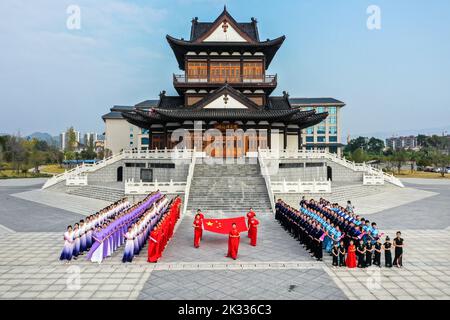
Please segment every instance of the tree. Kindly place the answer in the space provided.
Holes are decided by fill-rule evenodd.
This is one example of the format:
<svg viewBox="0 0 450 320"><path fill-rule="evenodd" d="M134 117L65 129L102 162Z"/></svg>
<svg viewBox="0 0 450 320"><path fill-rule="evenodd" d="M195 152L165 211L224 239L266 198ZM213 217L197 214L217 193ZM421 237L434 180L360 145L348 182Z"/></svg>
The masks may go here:
<svg viewBox="0 0 450 320"><path fill-rule="evenodd" d="M35 173L39 173L39 166L43 164L45 161L45 153L42 151L36 150L34 150L30 153L29 160L31 164L34 168L34 171Z"/></svg>
<svg viewBox="0 0 450 320"><path fill-rule="evenodd" d="M440 168L440 173L442 177L444 177L446 173L446 169L450 164L450 156L447 155L440 152L436 150L434 150L430 155L432 163L437 167Z"/></svg>
<svg viewBox="0 0 450 320"><path fill-rule="evenodd" d="M351 155L351 160L357 163L361 163L366 161L367 159L367 155L363 149L361 148L357 148Z"/></svg>
<svg viewBox="0 0 450 320"><path fill-rule="evenodd" d="M6 156L8 160L6 161L10 161L12 164L17 173L19 173L26 158L26 151L23 145L20 137L16 136L10 136L7 142L6 147Z"/></svg>
<svg viewBox="0 0 450 320"><path fill-rule="evenodd" d="M371 137L368 142L367 145L367 150L369 153L376 154L376 155L381 154L381 153L385 147L384 141L380 139L374 138L376 137Z"/></svg>
<svg viewBox="0 0 450 320"><path fill-rule="evenodd" d="M398 174L400 174L402 165L407 161L408 161L408 153L404 150L398 150L400 151L395 151L392 156L392 159L396 164L398 170Z"/></svg>
<svg viewBox="0 0 450 320"><path fill-rule="evenodd" d="M73 127L71 127L67 130L66 134L68 138L67 139L67 144L65 150L66 151L71 151L71 152L75 151L75 150L77 146L77 140L75 131Z"/></svg>
<svg viewBox="0 0 450 320"><path fill-rule="evenodd" d="M347 154L351 154L356 150L360 148L364 150L368 150L367 149L368 138L359 136L361 137L359 137L351 140L346 146L344 150Z"/></svg>

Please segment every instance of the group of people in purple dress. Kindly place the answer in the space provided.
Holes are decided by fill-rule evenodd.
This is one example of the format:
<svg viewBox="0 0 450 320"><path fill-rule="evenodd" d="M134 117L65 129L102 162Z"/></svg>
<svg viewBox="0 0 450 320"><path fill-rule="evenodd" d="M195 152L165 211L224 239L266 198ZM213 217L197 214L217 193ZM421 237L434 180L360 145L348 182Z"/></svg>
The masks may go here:
<svg viewBox="0 0 450 320"><path fill-rule="evenodd" d="M64 240L64 246L59 259L68 262L73 259L77 259L79 255L89 251L94 243L94 235L99 228L107 226L110 220L120 212L126 210L131 206L127 198L123 198L97 212L97 213L88 216L84 219L80 220L80 222L68 226L66 231L63 236Z"/></svg>
<svg viewBox="0 0 450 320"><path fill-rule="evenodd" d="M161 219L163 215L168 209L170 202L166 196L162 196L155 201L151 207L146 209L142 214L136 217L135 221L128 226L127 231L122 235L125 242L125 247L122 262L132 262L134 256L139 254L149 238L150 233Z"/></svg>
<svg viewBox="0 0 450 320"><path fill-rule="evenodd" d="M142 214L156 201L162 197L159 191L150 194L141 201L132 206L126 198L120 200L105 208L93 215L86 218L86 221L81 221L73 226L68 226L64 236L64 247L59 259L68 262L72 259L76 259L81 254L87 253L86 259L95 262L101 263L103 259L109 256L119 247L125 243L125 234L130 226L137 221Z"/></svg>

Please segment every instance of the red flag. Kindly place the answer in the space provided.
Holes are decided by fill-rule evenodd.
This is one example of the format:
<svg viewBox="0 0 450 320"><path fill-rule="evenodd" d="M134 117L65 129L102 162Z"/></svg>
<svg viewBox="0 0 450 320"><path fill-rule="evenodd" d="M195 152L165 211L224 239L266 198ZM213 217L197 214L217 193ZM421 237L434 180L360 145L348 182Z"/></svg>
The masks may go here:
<svg viewBox="0 0 450 320"><path fill-rule="evenodd" d="M228 234L231 230L233 223L236 223L237 230L240 232L244 232L248 230L245 217L234 217L236 218L218 219L203 219L203 223L204 229L208 231L223 234Z"/></svg>

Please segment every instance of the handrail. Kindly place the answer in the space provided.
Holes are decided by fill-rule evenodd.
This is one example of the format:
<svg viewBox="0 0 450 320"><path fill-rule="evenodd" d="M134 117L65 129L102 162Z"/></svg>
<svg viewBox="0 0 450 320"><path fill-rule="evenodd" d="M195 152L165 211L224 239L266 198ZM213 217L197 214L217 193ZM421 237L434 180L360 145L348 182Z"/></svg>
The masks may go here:
<svg viewBox="0 0 450 320"><path fill-rule="evenodd" d="M278 151L278 150L274 152L265 148L264 150L261 150L261 156L267 159L324 159L332 161L342 165L354 171L371 173L372 174L377 174L383 177L384 180L392 184L396 185L400 187L404 187L403 183L397 178L391 174L386 173L379 169L373 167L365 163L357 163L350 161L344 157L340 157L333 153L328 152L322 149L316 150L308 150L304 149L300 150L286 150Z"/></svg>
<svg viewBox="0 0 450 320"><path fill-rule="evenodd" d="M173 81L176 83L197 83L218 84L227 82L228 83L276 83L277 79L277 75L270 75L250 76L246 75L234 76L221 76L223 75L215 76L212 75L208 76L187 76L184 74L173 74Z"/></svg>
<svg viewBox="0 0 450 320"><path fill-rule="evenodd" d="M259 147L258 149L258 160L260 167L261 173L264 179L269 198L272 211L272 213L275 213L275 201L273 192L271 182L270 176L261 153L261 149Z"/></svg>
<svg viewBox="0 0 450 320"><path fill-rule="evenodd" d="M167 159L189 159L193 153L193 149L176 149L178 148L170 149L164 148L166 149L154 149L150 150L132 149L123 150L116 154L92 164L82 164L72 169L68 170L63 173L54 176L48 179L41 189L45 189L67 179L68 177L95 171L115 162L124 159L156 159L160 158Z"/></svg>
<svg viewBox="0 0 450 320"><path fill-rule="evenodd" d="M183 214L183 215L186 214L188 201L189 199L191 185L194 173L197 155L196 157L196 151L195 146L192 153L192 158L188 173L184 195Z"/></svg>

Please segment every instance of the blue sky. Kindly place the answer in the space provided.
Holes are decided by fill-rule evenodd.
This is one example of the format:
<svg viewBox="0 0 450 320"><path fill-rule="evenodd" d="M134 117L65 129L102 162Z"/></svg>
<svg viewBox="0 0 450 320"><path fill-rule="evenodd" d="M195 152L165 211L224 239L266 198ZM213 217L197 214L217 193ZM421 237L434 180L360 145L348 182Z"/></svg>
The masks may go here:
<svg viewBox="0 0 450 320"><path fill-rule="evenodd" d="M82 131L104 131L101 116L113 105L132 105L146 99L156 98L161 89L173 94L172 73L179 73L175 59L165 39L165 35L188 38L191 19L196 16L202 21L213 21L220 13L225 3L229 11L238 21L250 21L251 17L257 17L261 39L274 38L284 34L287 38L271 65L269 73L278 73L279 85L274 94L280 94L285 89L293 97L334 97L347 103L342 116L344 135L383 131L395 133L407 129L450 126L450 1L444 0L370 0L299 0L295 1L233 0L157 0L153 1L85 0L1 0L0 5L1 18L0 23L0 132L20 132L24 134L40 131L56 134L71 125ZM72 3L81 8L81 30L70 30L66 28L67 8ZM367 30L367 7L374 4L381 8L381 30Z"/></svg>

